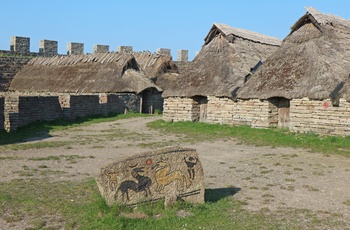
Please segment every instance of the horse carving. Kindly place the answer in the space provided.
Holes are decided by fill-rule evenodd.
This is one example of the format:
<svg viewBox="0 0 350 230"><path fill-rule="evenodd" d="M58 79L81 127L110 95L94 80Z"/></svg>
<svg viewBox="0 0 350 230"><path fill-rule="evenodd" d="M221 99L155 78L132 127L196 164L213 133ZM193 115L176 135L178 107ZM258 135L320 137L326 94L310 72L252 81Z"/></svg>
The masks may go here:
<svg viewBox="0 0 350 230"><path fill-rule="evenodd" d="M122 182L119 186L116 194L116 196L119 190L120 192L121 190L123 202L124 200L124 195L126 195L127 202L128 201L130 200L129 195L129 190L131 190L137 193L143 191L146 198L149 195L151 195L150 187L152 183L152 181L149 177L141 175L139 174L144 172L144 167L135 167L139 164L134 165L136 166L130 166L128 167L132 168L131 175L138 181L131 180L127 180Z"/></svg>
<svg viewBox="0 0 350 230"><path fill-rule="evenodd" d="M188 187L192 184L188 176L180 171L180 170L171 171L171 168L167 160L163 159L161 161L157 162L155 166L152 167L152 169L156 169L155 178L155 179L157 183L157 187L156 191L160 191L164 189L164 187L175 181L176 181L177 185L177 190L183 190L184 186Z"/></svg>

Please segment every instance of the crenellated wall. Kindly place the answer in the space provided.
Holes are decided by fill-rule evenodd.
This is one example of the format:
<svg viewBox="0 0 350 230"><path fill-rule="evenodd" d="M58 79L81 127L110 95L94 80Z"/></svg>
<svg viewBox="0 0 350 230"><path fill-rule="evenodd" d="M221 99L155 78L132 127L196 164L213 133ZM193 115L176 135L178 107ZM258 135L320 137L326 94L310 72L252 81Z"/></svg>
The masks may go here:
<svg viewBox="0 0 350 230"><path fill-rule="evenodd" d="M39 48L38 52L30 52L30 37L11 36L10 39L10 50L0 50L0 54L13 55L29 56L33 57L40 56L53 56L58 55L58 41L44 39L39 41ZM84 43L74 42L68 42L66 46L66 53L61 55L84 54ZM109 45L104 45L94 44L93 49L93 53L104 53L109 52ZM188 50L178 50L178 54L177 58L178 62L188 62ZM122 52L133 53L133 46L118 46L115 52ZM158 48L155 53L171 56L171 49L165 48Z"/></svg>

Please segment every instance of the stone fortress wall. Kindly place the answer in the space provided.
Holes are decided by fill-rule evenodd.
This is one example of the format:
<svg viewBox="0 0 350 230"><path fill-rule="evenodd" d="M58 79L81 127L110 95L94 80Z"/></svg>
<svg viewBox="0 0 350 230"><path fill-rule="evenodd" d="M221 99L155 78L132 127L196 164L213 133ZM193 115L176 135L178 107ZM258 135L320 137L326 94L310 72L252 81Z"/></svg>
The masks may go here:
<svg viewBox="0 0 350 230"><path fill-rule="evenodd" d="M5 55L3 54L13 55L28 56L32 57L41 56L48 56L63 55L58 53L58 41L50 40L39 40L39 52L30 52L30 38L26 37L12 36L10 39L10 50L0 50L0 54ZM84 43L74 42L68 42L66 48L67 46L67 51L65 55L80 54L84 54ZM95 44L93 47L93 52L95 53L114 52L110 50L109 45L105 45ZM188 62L188 50L178 50L177 62ZM133 50L133 46L118 46L115 52L126 52L130 53L134 52ZM158 48L156 53L171 56L171 49L165 48Z"/></svg>
<svg viewBox="0 0 350 230"><path fill-rule="evenodd" d="M16 73L33 58L39 56L47 56L80 54L84 54L84 43L71 42L67 43L67 54L58 54L58 42L50 40L41 40L39 43L39 48L38 52L30 52L30 37L24 37L12 36L10 39L10 50L0 50L0 130L14 131L21 127L36 121L50 121L62 118L62 119L73 120L79 117L84 117L94 115L107 115L111 113L122 113L130 111L140 112L140 95L136 95L131 93L125 94L86 94L82 95L62 94L58 95L52 94L38 95L31 93L20 93L8 92L9 85ZM110 52L108 45L102 45L96 44L93 48L93 53ZM181 56L178 57L178 62L188 62L188 50L180 50ZM133 53L133 46L118 46L116 52L126 52ZM171 49L159 48L155 53L171 56Z"/></svg>

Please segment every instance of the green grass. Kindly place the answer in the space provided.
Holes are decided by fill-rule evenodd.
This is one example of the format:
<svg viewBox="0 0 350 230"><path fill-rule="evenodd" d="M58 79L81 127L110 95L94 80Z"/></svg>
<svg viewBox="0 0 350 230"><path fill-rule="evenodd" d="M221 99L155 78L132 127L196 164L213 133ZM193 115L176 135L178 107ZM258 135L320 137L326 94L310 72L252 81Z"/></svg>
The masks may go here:
<svg viewBox="0 0 350 230"><path fill-rule="evenodd" d="M74 121L69 121L60 119L50 122L35 122L27 126L21 127L17 130L12 132L0 131L0 146L12 144L16 144L10 147L14 150L20 149L41 148L57 147L62 146L69 145L69 142L41 142L29 144L24 144L18 145L15 143L19 143L24 141L27 139L35 137L37 139L50 137L50 132L61 130L65 130L70 128L84 126L93 124L97 123L115 121L120 119L124 119L136 117L146 117L151 115L132 113L126 114L113 114L107 117L99 116L94 116L83 118L79 118Z"/></svg>
<svg viewBox="0 0 350 230"><path fill-rule="evenodd" d="M148 124L149 127L161 130L168 133L186 134L189 139L194 139L198 141L203 140L226 138L232 137L242 141L247 144L259 146L286 147L311 149L311 151L324 153L325 155L332 154L341 154L348 157L350 156L350 136L345 137L325 136L324 137L316 135L312 133L300 134L302 133L293 133L283 129L258 129L245 126L233 126L214 124L187 122L179 122L169 123L161 120L157 120Z"/></svg>
<svg viewBox="0 0 350 230"><path fill-rule="evenodd" d="M243 209L246 203L235 200L230 196L235 193L234 188L218 189L207 189L205 196L207 201L203 204L195 205L178 201L173 207L165 208L162 202L143 204L135 208L116 205L109 207L99 193L95 181L91 179L83 182L57 182L53 183L46 180L35 179L31 180L16 180L6 183L0 183L0 215L8 224L15 224L20 221L26 221L28 229L134 229L241 229L302 229L305 219L299 219L304 213L290 215L293 211L285 210L286 214L282 218L268 212L251 213ZM308 227L323 226L329 224L321 220L315 225L309 224ZM187 213L185 217L177 215L180 211ZM306 220L309 217L305 215Z"/></svg>

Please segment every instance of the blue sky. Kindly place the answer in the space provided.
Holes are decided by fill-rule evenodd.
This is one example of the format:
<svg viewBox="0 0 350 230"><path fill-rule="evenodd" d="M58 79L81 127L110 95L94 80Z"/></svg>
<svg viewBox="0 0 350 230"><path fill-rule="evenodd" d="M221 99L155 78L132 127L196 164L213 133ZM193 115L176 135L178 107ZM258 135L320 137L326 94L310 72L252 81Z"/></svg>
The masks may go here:
<svg viewBox="0 0 350 230"><path fill-rule="evenodd" d="M331 13L350 20L350 0L344 0L222 0L209 1L179 0L170 1L162 0L79 0L17 0L1 0L0 5L1 12L0 17L1 26L0 35L0 50L9 50L11 36L17 36L30 37L31 52L38 52L39 46L39 41L45 39L58 41L58 51L61 55L66 53L66 43L71 42L79 42L84 43L84 53L92 53L94 44L109 45L111 51L116 51L118 46L128 45L133 46L134 51L148 50L154 52L159 48L171 48L173 59L177 61L177 51L181 49L188 49L190 61L200 49L203 44L203 40L209 31L213 23L224 23L234 27L247 29L282 39L289 33L291 27L306 11L304 6L311 6L324 13Z"/></svg>

